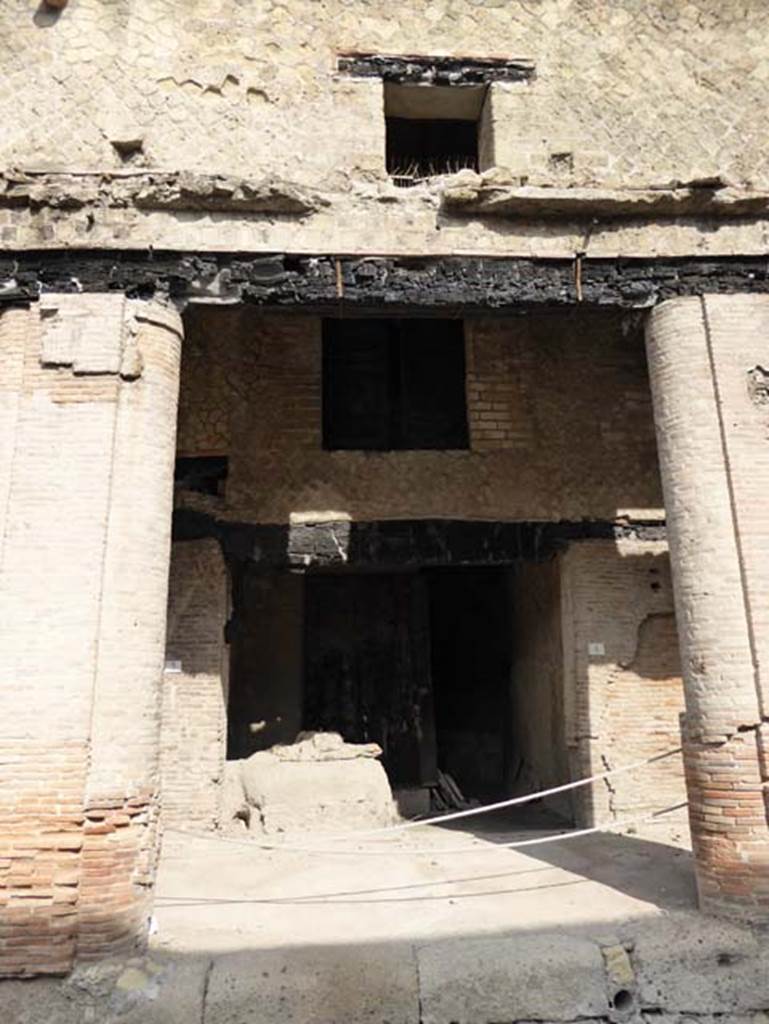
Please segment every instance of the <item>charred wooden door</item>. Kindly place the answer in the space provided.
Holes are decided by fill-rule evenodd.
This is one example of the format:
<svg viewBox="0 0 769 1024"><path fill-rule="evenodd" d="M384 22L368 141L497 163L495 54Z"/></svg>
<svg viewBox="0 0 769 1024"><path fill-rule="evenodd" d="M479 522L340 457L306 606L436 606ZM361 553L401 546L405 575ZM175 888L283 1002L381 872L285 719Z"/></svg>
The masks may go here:
<svg viewBox="0 0 769 1024"><path fill-rule="evenodd" d="M305 651L304 728L338 731L349 742L378 742L384 750L383 760L393 785L417 785L434 781L436 770L435 739L431 696L428 609L424 581L418 574L308 575L305 592Z"/></svg>

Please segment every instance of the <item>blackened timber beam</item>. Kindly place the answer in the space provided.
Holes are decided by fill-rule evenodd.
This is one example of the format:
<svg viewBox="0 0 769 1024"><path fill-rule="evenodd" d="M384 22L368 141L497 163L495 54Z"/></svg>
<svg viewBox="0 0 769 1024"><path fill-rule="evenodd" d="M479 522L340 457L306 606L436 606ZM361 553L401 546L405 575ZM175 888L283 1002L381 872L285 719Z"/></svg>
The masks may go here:
<svg viewBox="0 0 769 1024"><path fill-rule="evenodd" d="M513 82L529 80L534 76L535 68L533 61L523 58L490 58L410 55L390 55L371 53L352 53L342 55L337 59L338 72L356 77L379 78L384 81L400 84L426 84L438 86L463 86L483 84L496 81Z"/></svg>
<svg viewBox="0 0 769 1024"><path fill-rule="evenodd" d="M446 256L421 258L265 255L261 254L159 251L39 250L0 254L0 302L35 301L43 291L84 292L122 291L131 296L169 295L181 301L241 302L268 309L334 315L355 312L494 316L531 307L580 305L645 309L667 298L708 293L769 292L769 257L622 259L537 259Z"/></svg>
<svg viewBox="0 0 769 1024"><path fill-rule="evenodd" d="M548 558L574 541L595 539L612 540L631 538L652 541L665 540L665 525L659 521L626 523L602 521L558 522L494 522L443 520L415 520L352 522L344 520L294 524L251 524L227 522L197 511L177 509L174 515L174 540L217 538L227 558L235 561L252 562L267 570L288 569L309 571L328 569L406 569L427 567L512 565L521 560L538 560Z"/></svg>

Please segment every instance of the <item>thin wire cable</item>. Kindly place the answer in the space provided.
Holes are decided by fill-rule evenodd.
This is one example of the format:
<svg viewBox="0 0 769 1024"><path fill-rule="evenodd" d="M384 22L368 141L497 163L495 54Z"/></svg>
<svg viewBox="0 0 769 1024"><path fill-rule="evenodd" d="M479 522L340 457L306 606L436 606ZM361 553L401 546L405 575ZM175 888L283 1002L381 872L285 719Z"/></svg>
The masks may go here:
<svg viewBox="0 0 769 1024"><path fill-rule="evenodd" d="M558 833L552 835L489 845L480 845L483 840L478 840L479 845L456 847L401 848L359 849L346 849L292 845L258 840L243 840L177 829L166 829L167 832L206 840L273 852L308 853L324 855L361 857L402 855L439 857L448 854L484 853L523 848L577 838L601 832L611 832L616 829L625 828L653 820L663 815L686 807L688 803L684 802L660 810L640 818L622 820L604 825Z"/></svg>

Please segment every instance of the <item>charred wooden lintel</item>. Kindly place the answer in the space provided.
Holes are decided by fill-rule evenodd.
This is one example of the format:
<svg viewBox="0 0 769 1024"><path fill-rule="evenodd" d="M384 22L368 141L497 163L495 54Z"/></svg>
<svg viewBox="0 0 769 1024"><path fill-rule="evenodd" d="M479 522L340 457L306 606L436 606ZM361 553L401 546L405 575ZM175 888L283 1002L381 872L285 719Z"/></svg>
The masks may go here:
<svg viewBox="0 0 769 1024"><path fill-rule="evenodd" d="M179 509L174 515L174 540L217 538L226 556L231 560L256 563L266 570L279 568L309 571L326 569L343 570L388 568L399 569L446 566L478 566L511 565L522 560L544 560L574 541L636 539L660 542L666 538L665 524L659 521L623 523L603 521L559 522L476 522L449 520L416 520L353 522L347 520L282 524L251 524L227 522L203 513Z"/></svg>
<svg viewBox="0 0 769 1024"><path fill-rule="evenodd" d="M413 55L389 55L373 53L353 53L342 55L338 58L337 69L341 73L356 77L377 78L390 83L447 86L482 85L493 81L511 82L526 81L535 75L534 61L522 58L491 58Z"/></svg>
<svg viewBox="0 0 769 1024"><path fill-rule="evenodd" d="M769 292L769 258L757 257L621 259L549 259L470 257L392 257L298 256L270 254L113 250L39 250L0 254L0 303L34 302L43 292L123 292L132 297L168 296L178 301L244 303L267 309L328 315L357 314L491 316L542 307L589 306L644 309L671 297L710 293Z"/></svg>

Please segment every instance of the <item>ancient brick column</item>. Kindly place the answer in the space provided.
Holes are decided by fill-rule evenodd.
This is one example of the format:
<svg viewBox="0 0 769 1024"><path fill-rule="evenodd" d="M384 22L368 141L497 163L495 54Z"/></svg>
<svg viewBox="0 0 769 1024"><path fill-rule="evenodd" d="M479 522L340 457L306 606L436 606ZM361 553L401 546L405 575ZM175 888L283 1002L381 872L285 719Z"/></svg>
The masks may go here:
<svg viewBox="0 0 769 1024"><path fill-rule="evenodd" d="M668 526L687 709L683 726L689 810L701 906L710 912L758 921L769 919L769 831L767 820L769 661L769 295L712 295L664 301L649 317L647 346Z"/></svg>
<svg viewBox="0 0 769 1024"><path fill-rule="evenodd" d="M35 306L0 313L0 811L0 974L63 972L76 960L125 951L144 940L155 862L158 775L160 687L164 642L181 326L177 312L159 303L130 301L121 295L47 295Z"/></svg>

